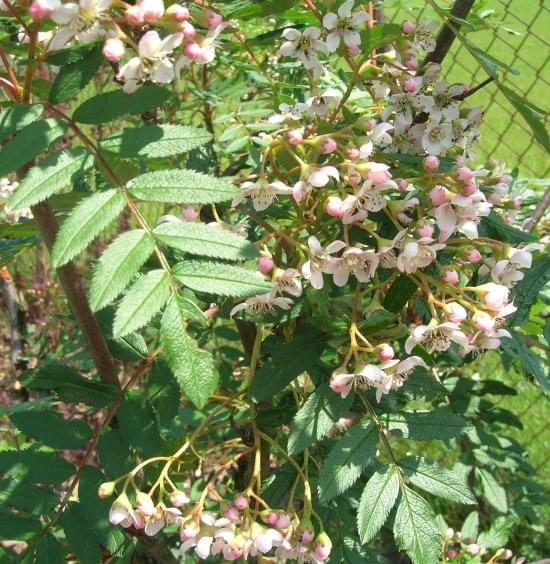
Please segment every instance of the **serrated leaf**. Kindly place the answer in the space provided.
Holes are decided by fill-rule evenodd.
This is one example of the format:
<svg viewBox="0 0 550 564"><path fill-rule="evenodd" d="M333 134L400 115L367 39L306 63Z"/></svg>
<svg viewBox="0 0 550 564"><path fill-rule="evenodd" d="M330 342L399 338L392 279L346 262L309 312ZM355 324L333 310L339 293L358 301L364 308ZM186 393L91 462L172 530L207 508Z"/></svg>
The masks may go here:
<svg viewBox="0 0 550 564"><path fill-rule="evenodd" d="M394 281L386 293L384 301L384 308L389 311L395 313L400 312L406 304L409 299L413 296L417 289L417 284L408 276L402 274Z"/></svg>
<svg viewBox="0 0 550 564"><path fill-rule="evenodd" d="M0 151L0 176L4 176L20 168L26 164L48 148L60 137L64 134L67 128L67 124L61 120L51 118L47 119L34 121L17 133Z"/></svg>
<svg viewBox="0 0 550 564"><path fill-rule="evenodd" d="M514 297L513 301L517 310L511 318L508 319L512 326L519 326L526 322L528 318L530 308L536 302L539 293L550 280L550 256L542 256L534 261L530 269L525 272L524 278L515 285L513 292Z"/></svg>
<svg viewBox="0 0 550 564"><path fill-rule="evenodd" d="M99 310L109 304L123 291L152 253L155 246L154 239L143 230L137 229L120 234L105 250L93 272L92 281L90 287L90 304L93 311Z"/></svg>
<svg viewBox="0 0 550 564"><path fill-rule="evenodd" d="M64 512L61 517L60 521L64 531L67 542L82 564L97 564L101 562L102 554L102 550L99 540L92 531L90 524L83 513L81 505L75 502L69 502Z"/></svg>
<svg viewBox="0 0 550 564"><path fill-rule="evenodd" d="M36 535L41 530L41 523L37 518L18 515L4 510L0 510L0 538L3 539L26 540Z"/></svg>
<svg viewBox="0 0 550 564"><path fill-rule="evenodd" d="M84 59L92 53L101 43L97 41L84 43L77 43L69 47L48 53L46 60L49 65L61 66L71 64Z"/></svg>
<svg viewBox="0 0 550 564"><path fill-rule="evenodd" d="M513 358L517 359L521 372L535 378L543 390L550 390L550 376L543 366L541 359L528 347L522 334L515 331L510 331L511 338L503 338L501 341L502 350Z"/></svg>
<svg viewBox="0 0 550 564"><path fill-rule="evenodd" d="M326 344L326 337L320 330L306 324L299 326L290 342L282 344L274 348L264 364L257 370L251 389L251 396L254 401L258 402L274 396L285 388L292 380L312 366L319 360Z"/></svg>
<svg viewBox="0 0 550 564"><path fill-rule="evenodd" d="M387 423L389 431L402 437L417 440L446 439L456 437L460 435L466 431L470 425L466 420L450 411L448 408L437 408L431 411L404 412L391 414L382 417L382 421Z"/></svg>
<svg viewBox="0 0 550 564"><path fill-rule="evenodd" d="M187 334L185 319L180 310L177 300L171 299L164 312L161 324L161 341L164 351L164 357L177 379L182 390L194 405L199 409L205 405L217 385L218 376L211 353L200 349Z"/></svg>
<svg viewBox="0 0 550 564"><path fill-rule="evenodd" d="M238 193L238 189L228 178L218 178L190 170L163 170L144 174L130 180L127 186L130 193L134 196L145 201L173 203L185 203L206 204L222 202L230 200Z"/></svg>
<svg viewBox="0 0 550 564"><path fill-rule="evenodd" d="M401 496L395 518L393 531L397 546L401 549L406 551L414 564L438 564L441 546L440 540L441 536L438 530L433 511L428 503L414 491L405 486L401 491Z"/></svg>
<svg viewBox="0 0 550 564"><path fill-rule="evenodd" d="M489 504L502 513L506 513L508 509L506 494L505 490L497 481L491 473L482 468L477 468L476 473L480 480L482 486L484 498L489 502Z"/></svg>
<svg viewBox="0 0 550 564"><path fill-rule="evenodd" d="M371 463L376 451L379 438L376 426L370 421L363 421L354 427L338 440L329 453L321 469L318 486L321 501L325 502L341 494L352 486L359 477L364 469Z"/></svg>
<svg viewBox="0 0 550 564"><path fill-rule="evenodd" d="M155 360L151 373L146 382L146 389L147 399L159 417L160 425L169 429L174 421L178 413L180 404L180 393L178 383L174 375L165 362L161 360Z"/></svg>
<svg viewBox="0 0 550 564"><path fill-rule="evenodd" d="M424 458L415 456L408 456L398 461L399 465L413 484L432 494L454 502L466 504L476 504L476 499L470 491L464 479L453 471L446 468Z"/></svg>
<svg viewBox="0 0 550 564"><path fill-rule="evenodd" d="M470 513L469 513L464 521L460 532L465 539L475 539L478 537L479 529L479 514L476 510Z"/></svg>
<svg viewBox="0 0 550 564"><path fill-rule="evenodd" d="M81 419L75 419L67 420L59 413L52 411L39 409L41 410L33 410L23 411L11 414L10 418L15 427L30 437L47 445L57 449L76 449L81 447L89 441L92 435L91 427Z"/></svg>
<svg viewBox="0 0 550 564"><path fill-rule="evenodd" d="M361 497L357 514L357 523L359 535L363 545L373 539L386 520L396 501L399 491L399 481L397 468L394 464L389 466L385 466L383 470L378 470L371 476L364 489Z"/></svg>
<svg viewBox="0 0 550 564"><path fill-rule="evenodd" d="M528 242L534 241L534 237L530 234L515 228L515 227L505 224L493 210L487 217L482 218L478 228L479 235L482 236L491 238L513 244Z"/></svg>
<svg viewBox="0 0 550 564"><path fill-rule="evenodd" d="M82 123L93 124L97 124L109 122L127 115L143 113L161 105L169 99L171 95L170 91L153 84L147 84L130 94L125 93L121 88L97 95L87 100L74 111L72 116L75 121Z"/></svg>
<svg viewBox="0 0 550 564"><path fill-rule="evenodd" d="M158 239L167 245L190 254L229 260L245 260L260 256L257 248L243 237L234 233L208 225L200 223L182 222L165 222L157 226L153 232Z"/></svg>
<svg viewBox="0 0 550 564"><path fill-rule="evenodd" d="M0 453L0 472L3 476L19 482L27 482L56 485L64 481L74 473L74 466L55 454L50 453L27 451L4 451Z"/></svg>
<svg viewBox="0 0 550 564"><path fill-rule="evenodd" d="M323 438L335 424L341 415L348 409L353 400L353 394L349 394L345 399L331 390L327 382L318 387L309 397L306 402L297 413L292 422L287 447L289 454L295 455L301 452L315 441Z"/></svg>
<svg viewBox="0 0 550 564"><path fill-rule="evenodd" d="M8 200L8 206L13 210L29 207L46 199L77 181L83 174L93 166L93 156L85 149L79 148L54 152L31 169L24 178L18 187Z"/></svg>
<svg viewBox="0 0 550 564"><path fill-rule="evenodd" d="M97 192L82 201L74 208L69 216L62 224L52 251L52 260L55 267L61 266L69 261L80 252L113 221L118 217L125 205L125 201L121 192L115 189Z"/></svg>
<svg viewBox="0 0 550 564"><path fill-rule="evenodd" d="M23 483L13 480L0 480L0 505L17 509L29 513L38 515L52 511L59 502L59 496L50 489L40 488L28 483Z"/></svg>
<svg viewBox="0 0 550 564"><path fill-rule="evenodd" d="M263 277L259 276L256 271L248 270L242 267L231 265L200 261L186 261L176 265L173 270L174 276L184 284L193 290L215 295L234 297L245 297L270 292L271 284L263 280Z"/></svg>
<svg viewBox="0 0 550 564"><path fill-rule="evenodd" d="M123 158L135 158L139 157L152 158L161 158L176 155L190 151L207 143L211 140L212 136L209 132L203 129L187 126L168 124L150 125L142 127L123 130L119 133L106 139L100 143L101 149Z"/></svg>
<svg viewBox="0 0 550 564"><path fill-rule="evenodd" d="M22 129L34 122L43 114L43 106L39 104L30 105L26 104L17 104L3 110L0 114L0 141L4 140L5 138Z"/></svg>
<svg viewBox="0 0 550 564"><path fill-rule="evenodd" d="M121 337L140 328L148 322L154 315L160 311L168 299L170 292L170 287L168 274L163 270L158 269L148 272L145 276L139 277L130 288L123 298L116 312L113 328L113 334L115 338Z"/></svg>
<svg viewBox="0 0 550 564"><path fill-rule="evenodd" d="M36 559L32 564L63 564L64 560L62 551L56 539L50 533L45 533L40 540L36 547Z"/></svg>

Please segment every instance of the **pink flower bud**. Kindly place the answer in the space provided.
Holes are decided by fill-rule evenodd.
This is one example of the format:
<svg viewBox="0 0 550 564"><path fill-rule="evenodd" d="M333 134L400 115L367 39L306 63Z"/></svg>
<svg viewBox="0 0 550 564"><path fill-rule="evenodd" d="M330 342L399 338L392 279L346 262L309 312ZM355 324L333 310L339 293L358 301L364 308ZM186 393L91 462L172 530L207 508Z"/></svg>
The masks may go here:
<svg viewBox="0 0 550 564"><path fill-rule="evenodd" d="M397 182L399 190L402 192L403 192L408 188L409 184L409 183L407 180L403 179L399 179Z"/></svg>
<svg viewBox="0 0 550 564"><path fill-rule="evenodd" d="M258 269L263 275L268 273L274 268L274 263L271 257L267 256L262 256L258 259L257 264ZM245 507L249 504L244 497L246 503Z"/></svg>
<svg viewBox="0 0 550 564"><path fill-rule="evenodd" d="M357 46L349 46L351 47L347 47L347 52L350 56L354 56L358 54L360 51L359 47Z"/></svg>
<svg viewBox="0 0 550 564"><path fill-rule="evenodd" d="M452 559L456 558L457 555L458 557L458 553L456 550L452 550L452 549L447 551L447 558Z"/></svg>
<svg viewBox="0 0 550 564"><path fill-rule="evenodd" d="M346 151L347 156L350 160L355 161L360 157L360 150L354 147L349 147Z"/></svg>
<svg viewBox="0 0 550 564"><path fill-rule="evenodd" d="M426 171L430 172L434 172L438 170L440 163L439 159L437 156L433 155L428 155L430 156L425 157L423 161L423 164Z"/></svg>
<svg viewBox="0 0 550 564"><path fill-rule="evenodd" d="M109 497L113 494L115 486L115 482L105 482L100 485L100 486L98 490L98 497L102 499L105 499Z"/></svg>
<svg viewBox="0 0 550 564"><path fill-rule="evenodd" d="M342 199L336 196L332 196L327 199L325 206L325 212L332 217L342 217L344 212L342 209Z"/></svg>
<svg viewBox="0 0 550 564"><path fill-rule="evenodd" d="M402 212L399 212L396 214L396 218L400 223L404 224L408 224L412 222L412 220L406 213Z"/></svg>
<svg viewBox="0 0 550 564"><path fill-rule="evenodd" d="M194 26L188 21L184 21L181 26L181 30L184 35L185 39L189 41L193 41L196 36L196 31Z"/></svg>
<svg viewBox="0 0 550 564"><path fill-rule="evenodd" d="M472 319L472 324L479 330L486 333L493 331L495 324L495 320L491 316L484 312L476 312Z"/></svg>
<svg viewBox="0 0 550 564"><path fill-rule="evenodd" d="M413 78L409 78L404 82L403 87L404 91L408 93L414 93L416 90L417 86L415 81Z"/></svg>
<svg viewBox="0 0 550 564"><path fill-rule="evenodd" d="M274 512L269 512L265 517L265 521L270 525L276 525L278 521L279 516Z"/></svg>
<svg viewBox="0 0 550 564"><path fill-rule="evenodd" d="M164 13L164 5L163 0L140 0L138 4L141 7L145 21L150 23L158 21L162 17Z"/></svg>
<svg viewBox="0 0 550 564"><path fill-rule="evenodd" d="M182 208L182 216L185 221L190 222L194 222L199 216L199 212L195 206L191 205L188 205Z"/></svg>
<svg viewBox="0 0 550 564"><path fill-rule="evenodd" d="M237 496L236 496L233 503L236 508L240 511L242 511L246 509L249 505L249 503L247 497L243 495L239 495ZM262 257L258 260L261 260L262 258L266 258L270 260L272 264L271 269L273 266L273 261L269 258L271 257Z"/></svg>
<svg viewBox="0 0 550 564"><path fill-rule="evenodd" d="M36 21L39 21L46 18L50 16L53 11L53 6L46 0L35 0L29 8L29 12L32 19Z"/></svg>
<svg viewBox="0 0 550 564"><path fill-rule="evenodd" d="M466 256L467 259L470 263L475 264L479 263L482 259L482 256L480 252L476 249L472 249L470 250L469 250Z"/></svg>
<svg viewBox="0 0 550 564"><path fill-rule="evenodd" d="M307 529L302 532L301 539L301 541L305 544L310 544L314 539L314 534L312 530Z"/></svg>
<svg viewBox="0 0 550 564"><path fill-rule="evenodd" d="M323 561L327 559L330 555L332 548L332 543L330 539L326 533L322 532L317 536L316 540L315 555L317 559Z"/></svg>
<svg viewBox="0 0 550 564"><path fill-rule="evenodd" d="M512 558L513 554L512 550L508 549L505 549L504 553L502 557L504 560L508 560Z"/></svg>
<svg viewBox="0 0 550 564"><path fill-rule="evenodd" d="M489 310L498 312L500 310L509 302L509 289L505 286L493 283L486 283L476 288L475 291L480 294L485 305Z"/></svg>
<svg viewBox="0 0 550 564"><path fill-rule="evenodd" d="M236 507L231 506L226 509L224 513L224 517L235 523L239 521L240 517L240 516L239 512Z"/></svg>
<svg viewBox="0 0 550 564"><path fill-rule="evenodd" d="M294 129L287 132L287 139L290 144L294 146L297 146L301 144L303 140L303 131L300 129Z"/></svg>
<svg viewBox="0 0 550 564"><path fill-rule="evenodd" d="M416 28L415 24L411 21L407 20L402 23L402 29L403 33L407 34L411 34L415 32Z"/></svg>
<svg viewBox="0 0 550 564"><path fill-rule="evenodd" d="M337 142L333 139L333 138L329 137L324 139L321 146L321 150L323 154L329 154L334 152L337 150L338 146Z"/></svg>
<svg viewBox="0 0 550 564"><path fill-rule="evenodd" d="M170 503L175 507L181 507L187 504L190 500L188 496L183 491L177 490L170 493Z"/></svg>
<svg viewBox="0 0 550 564"><path fill-rule="evenodd" d="M280 529L287 529L290 525L290 517L285 513L281 513L278 517L276 523L276 527Z"/></svg>
<svg viewBox="0 0 550 564"><path fill-rule="evenodd" d="M395 356L395 352L393 348L388 343L383 343L377 347L377 352L378 358L382 361L387 361L392 360Z"/></svg>
<svg viewBox="0 0 550 564"><path fill-rule="evenodd" d="M500 166L500 162L496 159L490 159L489 163L489 167L492 169L495 169L499 167Z"/></svg>
<svg viewBox="0 0 550 564"><path fill-rule="evenodd" d="M107 39L103 47L102 53L107 60L112 62L116 62L120 61L123 57L125 53L125 45L120 39L116 38Z"/></svg>
<svg viewBox="0 0 550 564"><path fill-rule="evenodd" d="M498 182L504 184L508 186L512 183L513 179L514 178L508 175L504 175L500 177L499 176Z"/></svg>
<svg viewBox="0 0 550 564"><path fill-rule="evenodd" d="M480 547L476 544L475 543L471 544L466 547L466 551L471 555L474 556L478 555L480 551Z"/></svg>
<svg viewBox="0 0 550 564"><path fill-rule="evenodd" d="M364 124L366 132L367 131L371 131L375 128L377 124L376 120L369 118L370 119L366 119Z"/></svg>
<svg viewBox="0 0 550 564"><path fill-rule="evenodd" d="M184 527L180 530L180 540L183 542L195 538L199 532L199 530L196 525L192 524L191 524Z"/></svg>
<svg viewBox="0 0 550 564"><path fill-rule="evenodd" d="M518 196L517 196L512 199L512 206L514 209L518 209L521 207L522 203L522 198Z"/></svg>
<svg viewBox="0 0 550 564"><path fill-rule="evenodd" d="M432 202L435 206L439 206L443 204L447 201L447 189L443 186L437 185L429 192L429 196Z"/></svg>
<svg viewBox="0 0 550 564"><path fill-rule="evenodd" d="M464 307L459 304L455 302L452 302L445 304L444 308L445 315L448 321L452 323L458 324L467 318L467 313Z"/></svg>
<svg viewBox="0 0 550 564"><path fill-rule="evenodd" d="M456 175L458 180L464 182L468 182L474 178L474 174L470 168L465 166L462 166L457 169L457 175Z"/></svg>
<svg viewBox="0 0 550 564"><path fill-rule="evenodd" d="M454 530L455 529L449 528L444 532L443 537L447 541L453 538L454 534Z"/></svg>
<svg viewBox="0 0 550 564"><path fill-rule="evenodd" d="M367 174L367 179L375 185L379 185L385 183L391 179L391 174L386 170L370 170Z"/></svg>
<svg viewBox="0 0 550 564"><path fill-rule="evenodd" d="M457 272L453 270L445 270L442 278L447 284L454 285L458 284L459 280L459 276Z"/></svg>
<svg viewBox="0 0 550 564"><path fill-rule="evenodd" d="M209 318L213 317L217 314L219 310L219 306L216 304L211 304L211 306L205 310L204 310L203 314L204 312L205 317Z"/></svg>
<svg viewBox="0 0 550 564"><path fill-rule="evenodd" d="M183 50L183 51L186 57L193 60L197 59L200 56L201 52L201 47L196 43L188 43Z"/></svg>
<svg viewBox="0 0 550 564"><path fill-rule="evenodd" d="M149 495L144 492L138 491L136 497L136 505L138 510L146 516L152 516L155 512L155 507L154 503L152 499Z"/></svg>
<svg viewBox="0 0 550 564"><path fill-rule="evenodd" d="M474 182L469 182L464 186L462 187L461 192L464 196L469 196L477 192L477 187Z"/></svg>
<svg viewBox="0 0 550 564"><path fill-rule="evenodd" d="M417 70L419 66L419 63L416 57L412 56L405 61L405 66L410 70Z"/></svg>
<svg viewBox="0 0 550 564"><path fill-rule="evenodd" d="M139 5L129 6L125 13L126 20L131 26L139 27L143 25L145 20L143 12Z"/></svg>
<svg viewBox="0 0 550 564"><path fill-rule="evenodd" d="M223 17L218 13L211 11L209 11L207 18L207 23L209 28L212 29L217 27L222 24L223 20Z"/></svg>
<svg viewBox="0 0 550 564"><path fill-rule="evenodd" d="M432 237L432 236L434 232L434 227L429 224L425 224L420 226L416 229L417 233L420 237Z"/></svg>
<svg viewBox="0 0 550 564"><path fill-rule="evenodd" d="M188 8L184 6L177 4L171 4L167 9L165 13L165 17L170 20L180 23L187 21L190 15Z"/></svg>

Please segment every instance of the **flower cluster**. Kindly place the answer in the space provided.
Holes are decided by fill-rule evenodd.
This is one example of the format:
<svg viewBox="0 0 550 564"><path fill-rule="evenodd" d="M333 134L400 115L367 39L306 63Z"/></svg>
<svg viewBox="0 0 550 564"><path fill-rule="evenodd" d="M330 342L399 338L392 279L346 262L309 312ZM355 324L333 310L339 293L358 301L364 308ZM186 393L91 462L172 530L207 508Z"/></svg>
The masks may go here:
<svg viewBox="0 0 550 564"><path fill-rule="evenodd" d="M443 552L445 562L503 562L511 560L513 556L512 550L505 548L500 548L492 554L484 547L476 542L475 539L467 538L463 538L463 534L450 528L443 534L444 545ZM525 558L522 557L513 559L516 564L524 564Z"/></svg>
<svg viewBox="0 0 550 564"><path fill-rule="evenodd" d="M118 81L123 82L125 92L132 93L140 85L147 82L166 84L177 80L183 68L193 62L204 64L215 60L216 40L227 24L218 13L210 10L203 11L196 22L192 22L189 9L184 5L173 3L166 7L163 0L139 0L134 4L127 5L109 0L80 0L76 2L63 2L59 0L34 0L29 9L31 17L37 21L49 19L58 26L41 38L51 52L60 49L71 43L87 42L99 39L104 40L103 54L108 61L116 65ZM132 55L127 57L127 49Z"/></svg>

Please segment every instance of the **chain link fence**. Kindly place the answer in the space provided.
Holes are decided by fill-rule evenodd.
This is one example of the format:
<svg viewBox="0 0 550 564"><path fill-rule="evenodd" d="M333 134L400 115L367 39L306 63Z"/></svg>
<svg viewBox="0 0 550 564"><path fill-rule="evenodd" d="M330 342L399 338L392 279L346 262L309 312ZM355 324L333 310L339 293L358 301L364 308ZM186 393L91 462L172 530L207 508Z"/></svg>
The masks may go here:
<svg viewBox="0 0 550 564"><path fill-rule="evenodd" d="M550 0L476 0L468 18L480 31L468 34L468 38L478 47L510 67L504 77L507 85L520 95L543 110L549 111L550 62ZM488 84L469 99L473 104L483 106L486 110L478 156L481 162L488 158L496 158L505 162L509 168L518 167L521 176L529 178L548 178L550 174L550 161L544 150L538 145L524 120L493 84ZM459 42L455 41L444 63L445 78L450 82L463 82L473 87L488 77L483 69ZM386 22L400 22L406 19L417 21L425 17L437 19L428 4L421 0L380 0L375 4ZM437 4L444 8L450 8L453 2L440 0ZM463 32L469 31L465 26Z"/></svg>

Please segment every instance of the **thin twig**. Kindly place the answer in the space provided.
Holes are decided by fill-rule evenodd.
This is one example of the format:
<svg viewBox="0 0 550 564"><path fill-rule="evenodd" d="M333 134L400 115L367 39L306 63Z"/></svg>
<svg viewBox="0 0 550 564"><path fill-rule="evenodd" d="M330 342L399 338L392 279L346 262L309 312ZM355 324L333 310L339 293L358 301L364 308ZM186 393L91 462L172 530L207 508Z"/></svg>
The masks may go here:
<svg viewBox="0 0 550 564"><path fill-rule="evenodd" d="M533 213L529 219L524 226L523 230L526 232L531 233L544 216L547 210L550 205L550 187L548 187L544 193L541 199L537 205Z"/></svg>

